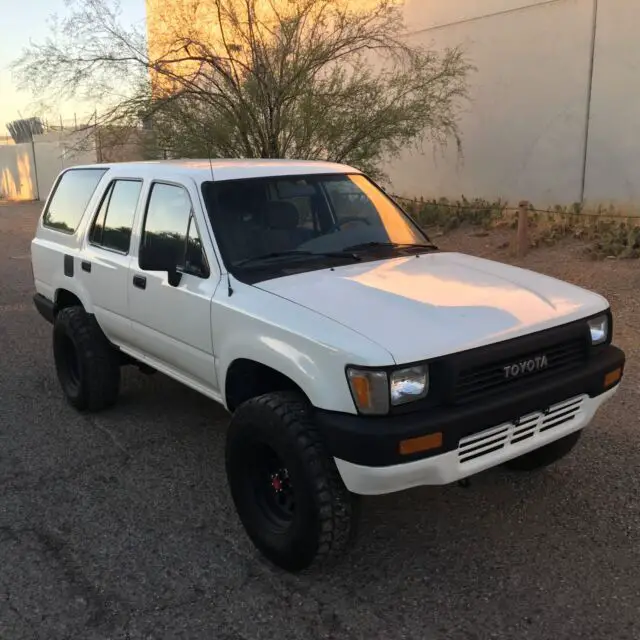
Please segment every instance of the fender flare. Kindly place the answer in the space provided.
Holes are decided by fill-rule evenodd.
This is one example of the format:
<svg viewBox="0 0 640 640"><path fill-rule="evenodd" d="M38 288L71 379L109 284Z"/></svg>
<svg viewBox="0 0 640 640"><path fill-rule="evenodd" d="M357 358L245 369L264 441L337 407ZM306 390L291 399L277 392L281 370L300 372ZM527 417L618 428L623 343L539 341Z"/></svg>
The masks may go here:
<svg viewBox="0 0 640 640"><path fill-rule="evenodd" d="M220 385L220 391L226 407L228 373L233 363L239 360L248 360L272 369L285 376L298 386L307 397L313 406L319 408L333 408L336 398L336 389L332 374L324 370L306 353L292 345L276 338L262 337L258 342L235 342L226 346L223 352L216 357L216 371ZM348 398L349 404L355 409L345 380L344 391Z"/></svg>

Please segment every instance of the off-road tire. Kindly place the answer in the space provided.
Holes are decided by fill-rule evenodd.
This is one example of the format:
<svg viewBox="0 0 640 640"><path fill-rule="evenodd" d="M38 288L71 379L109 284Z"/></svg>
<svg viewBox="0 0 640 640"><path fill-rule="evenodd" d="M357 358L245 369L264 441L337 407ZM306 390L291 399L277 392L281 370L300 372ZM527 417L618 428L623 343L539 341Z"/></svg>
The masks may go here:
<svg viewBox="0 0 640 640"><path fill-rule="evenodd" d="M228 433L226 447L226 471L232 497L240 519L251 541L264 556L278 567L291 572L297 572L339 558L354 540L358 499L346 489L331 456L327 452L313 422L309 404L298 394L290 392L278 392L264 395L243 403L234 413ZM286 469L286 480L293 504L288 523L283 525L274 524L262 497L262 481L267 494L273 489L269 475L261 473L262 460L266 461L267 451L272 451Z"/></svg>
<svg viewBox="0 0 640 640"><path fill-rule="evenodd" d="M583 430L579 430L540 448L506 462L504 466L513 471L533 471L544 468L560 460L570 453L579 441Z"/></svg>
<svg viewBox="0 0 640 640"><path fill-rule="evenodd" d="M120 383L120 364L117 351L108 340L97 323L94 316L89 314L80 306L65 307L57 313L54 323L53 334L53 345L54 357L58 378L67 401L78 410L92 412L103 410L113 405L117 400Z"/></svg>

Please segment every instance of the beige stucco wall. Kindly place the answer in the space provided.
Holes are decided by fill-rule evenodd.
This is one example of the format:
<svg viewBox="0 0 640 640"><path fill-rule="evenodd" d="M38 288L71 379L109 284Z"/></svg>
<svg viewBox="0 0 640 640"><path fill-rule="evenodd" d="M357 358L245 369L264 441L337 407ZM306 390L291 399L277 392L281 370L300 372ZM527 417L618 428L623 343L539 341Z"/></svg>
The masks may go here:
<svg viewBox="0 0 640 640"><path fill-rule="evenodd" d="M36 198L36 192L34 174L30 144L0 145L0 197L12 200L31 200Z"/></svg>
<svg viewBox="0 0 640 640"><path fill-rule="evenodd" d="M586 199L592 202L613 202L618 205L631 204L635 207L640 207L640 40L637 35L640 24L640 3L636 0L599 0L599 11L589 146L586 180Z"/></svg>
<svg viewBox="0 0 640 640"><path fill-rule="evenodd" d="M388 167L396 192L427 196L505 198L511 201L528 198L538 205L569 204L580 199L585 142L594 0L483 0L482 4L459 0L427 3L423 0L408 0L406 15L411 30L428 29L411 37L434 48L463 44L478 70L471 82L472 101L461 121L465 155L461 161L452 151L443 156L428 146L425 155L409 152ZM591 206L611 203L640 209L640 93L637 88L640 63L640 42L635 34L640 23L640 3L627 0L599 0L590 124L585 183L585 204ZM460 24L437 28L459 20ZM499 12L482 20L479 16Z"/></svg>
<svg viewBox="0 0 640 640"><path fill-rule="evenodd" d="M444 25L454 22L477 19L483 16L493 15L535 5L548 4L548 0L481 0L480 2L471 0L405 0L405 20L410 30Z"/></svg>
<svg viewBox="0 0 640 640"><path fill-rule="evenodd" d="M151 60L167 62L173 58L180 59L184 57L184 51L176 51L177 38L190 38L196 42L214 42L220 39L222 31L219 27L218 14L214 3L207 0L146 0L148 53ZM274 6L280 16L293 6L291 0L257 0L256 5L259 20L268 22L270 18L275 18ZM378 0L338 0L351 9L364 11L377 4ZM155 92L171 91L171 80L164 76L151 72ZM182 61L170 66L171 73L180 73L186 75L198 69L197 64L189 61ZM238 0L241 16L243 2ZM392 0L400 5L406 0ZM228 28L226 32L228 38L230 32ZM268 37L266 29L263 36ZM222 52L222 47L215 50Z"/></svg>
<svg viewBox="0 0 640 640"><path fill-rule="evenodd" d="M33 148L30 142L13 145L0 145L0 197L12 200L32 200L38 198L45 200L57 176L63 169L74 165L96 163L96 150L90 146L81 150L78 145L78 135L47 134L42 136L35 136Z"/></svg>
<svg viewBox="0 0 640 640"><path fill-rule="evenodd" d="M458 198L463 194L468 197L503 198L512 201L526 198L538 205L569 204L580 199L582 187L594 0L404 0L405 17L411 40L436 48L462 44L479 71L471 78L471 101L462 117L463 157L458 157L453 148L443 154L427 145L422 154L411 150L387 166L394 191L403 195ZM640 42L635 34L640 21L640 2L628 0L599 0L599 7L590 131L586 169L585 196L588 205L613 202L640 206L640 95L637 89L637 70L640 66ZM185 16L198 0L147 0L150 46L161 44L167 16Z"/></svg>
<svg viewBox="0 0 640 640"><path fill-rule="evenodd" d="M580 191L591 34L591 0L565 0L556 3L419 33L411 37L414 41L437 49L461 44L478 70L472 76L470 86L471 100L462 116L463 156L458 156L453 145L444 155L427 145L424 155L409 151L388 167L394 189L402 194L457 198L463 194L468 197L519 199L526 198L539 202L576 201ZM436 23L471 17L452 6L450 15L439 10ZM491 3L504 9L508 1ZM424 8L424 21L429 22L429 11ZM420 14L417 1L412 7L416 15Z"/></svg>
<svg viewBox="0 0 640 640"><path fill-rule="evenodd" d="M91 148L80 150L74 148L64 141L59 143L41 143L35 145L39 194L41 200L45 200L59 172L68 167L83 164L91 164L97 162L95 149Z"/></svg>

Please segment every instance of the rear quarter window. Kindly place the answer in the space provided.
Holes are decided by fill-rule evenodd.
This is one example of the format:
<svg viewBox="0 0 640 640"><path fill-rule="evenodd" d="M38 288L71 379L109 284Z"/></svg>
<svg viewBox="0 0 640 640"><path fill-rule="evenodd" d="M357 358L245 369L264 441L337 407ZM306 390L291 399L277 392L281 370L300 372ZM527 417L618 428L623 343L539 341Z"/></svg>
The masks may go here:
<svg viewBox="0 0 640 640"><path fill-rule="evenodd" d="M71 169L65 172L60 178L50 199L46 210L43 215L43 226L65 233L72 234L76 231L89 201L102 177L108 170L104 168Z"/></svg>

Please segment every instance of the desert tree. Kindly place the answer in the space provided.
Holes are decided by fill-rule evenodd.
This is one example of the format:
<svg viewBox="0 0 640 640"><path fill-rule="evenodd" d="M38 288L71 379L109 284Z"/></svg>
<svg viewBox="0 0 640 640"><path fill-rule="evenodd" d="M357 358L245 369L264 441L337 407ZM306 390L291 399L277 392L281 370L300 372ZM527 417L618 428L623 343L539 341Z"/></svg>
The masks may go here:
<svg viewBox="0 0 640 640"><path fill-rule="evenodd" d="M50 36L43 42L31 44L12 65L19 85L47 98L88 101L100 105L99 125L142 124L153 132L153 151L180 157L289 157L347 162L380 178L382 163L408 146L456 144L460 148L459 115L467 94L467 79L472 68L459 47L438 51L415 44L407 34L398 0L359 0L368 6L348 0L185 0L167 5L172 9L163 15L161 2L155 0L158 10L149 13L147 28L123 24L120 7L107 0L72 0L66 16L52 20Z"/></svg>

